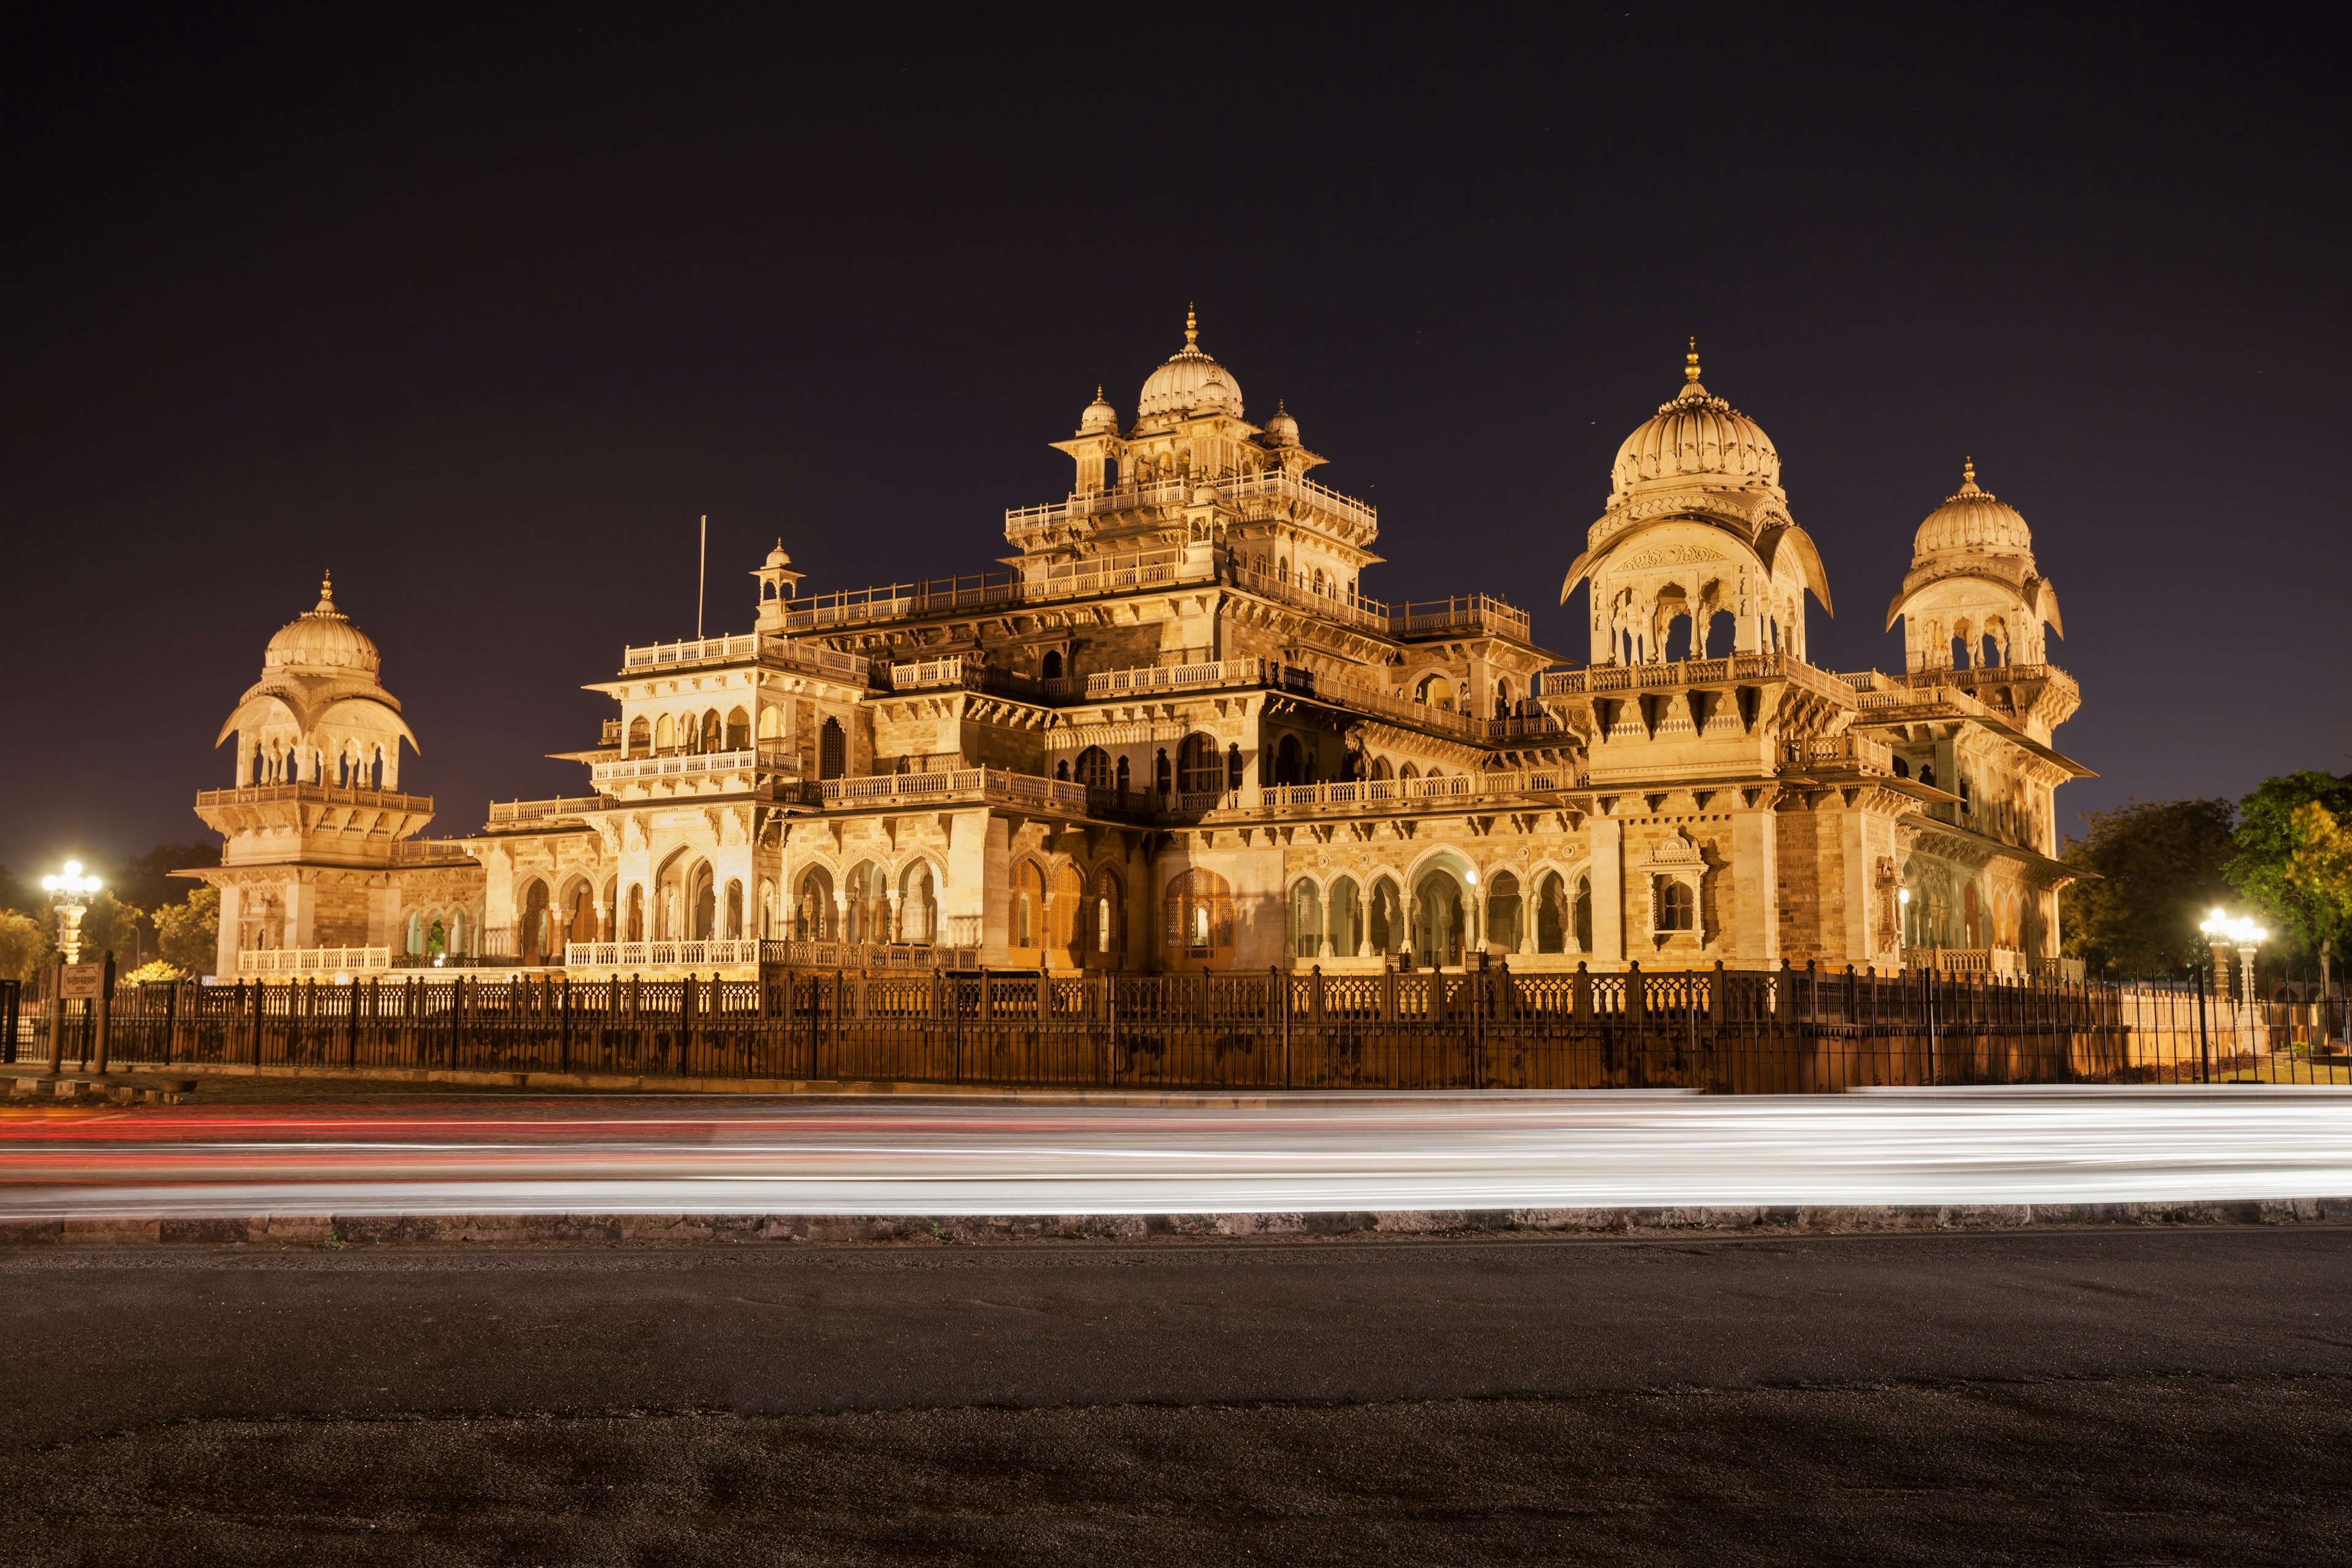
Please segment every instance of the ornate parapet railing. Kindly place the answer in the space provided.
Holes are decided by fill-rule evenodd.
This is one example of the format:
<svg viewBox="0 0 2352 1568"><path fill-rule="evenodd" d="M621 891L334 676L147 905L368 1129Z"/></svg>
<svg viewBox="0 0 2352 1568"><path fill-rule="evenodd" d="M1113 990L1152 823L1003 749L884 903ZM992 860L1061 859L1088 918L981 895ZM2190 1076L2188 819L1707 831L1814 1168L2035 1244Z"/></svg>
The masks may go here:
<svg viewBox="0 0 2352 1568"><path fill-rule="evenodd" d="M410 795L390 791L342 787L322 784L293 783L199 791L195 808L265 805L281 804L310 804L431 815L435 806L433 797Z"/></svg>
<svg viewBox="0 0 2352 1568"><path fill-rule="evenodd" d="M471 864L474 859L472 849L477 847L477 841L455 838L406 839L394 845L394 865L417 866Z"/></svg>
<svg viewBox="0 0 2352 1568"><path fill-rule="evenodd" d="M1213 581L1216 564L1204 547L1198 552L1170 548L1040 564L1031 573L986 574L884 584L791 602L784 614L787 631L803 632L959 610L982 609L1019 603L1097 596L1182 583Z"/></svg>
<svg viewBox="0 0 2352 1568"><path fill-rule="evenodd" d="M1538 697L1608 695L1747 681L1785 680L1844 708L1857 703L1855 678L1836 676L1786 654L1739 654L1714 659L1690 659L1632 665L1596 665L1579 669L1547 672L1538 677Z"/></svg>
<svg viewBox="0 0 2352 1568"><path fill-rule="evenodd" d="M863 687L868 678L868 661L863 658L770 634L750 633L714 637L625 647L623 674L631 675L691 666L753 661L778 668L819 674Z"/></svg>
<svg viewBox="0 0 2352 1568"><path fill-rule="evenodd" d="M740 773L798 776L802 767L797 752L789 742L761 741L753 747L719 752L677 753L599 763L593 769L593 778L599 786L644 781L697 778L719 773Z"/></svg>
<svg viewBox="0 0 2352 1568"><path fill-rule="evenodd" d="M626 971L719 969L769 965L857 970L910 970L977 967L977 947L951 947L913 942L880 943L742 938L688 941L566 943L563 959L565 968Z"/></svg>
<svg viewBox="0 0 2352 1568"><path fill-rule="evenodd" d="M1864 736L1848 733L1785 742L1782 747L1783 764L1795 769L1823 768L1858 768L1883 773L1893 773L1891 747Z"/></svg>
<svg viewBox="0 0 2352 1568"><path fill-rule="evenodd" d="M1438 600L1412 602L1392 607L1389 616L1391 634L1401 637L1450 635L1498 635L1530 642L1530 619L1528 613L1495 596L1480 594Z"/></svg>
<svg viewBox="0 0 2352 1568"><path fill-rule="evenodd" d="M1905 970L1934 970L1947 974L1982 975L2009 978L2028 978L2044 971L2039 966L2068 961L2035 960L2018 951L1998 948L1905 948L1901 953Z"/></svg>
<svg viewBox="0 0 2352 1568"><path fill-rule="evenodd" d="M961 800L1053 805L1084 812L1091 805L1087 787L1071 782L982 768L971 768L936 773L913 773L826 780L820 786L824 805L889 804Z"/></svg>
<svg viewBox="0 0 2352 1568"><path fill-rule="evenodd" d="M1266 786L1258 791L1258 805L1264 809L1306 806L1387 806L1572 790L1585 787L1581 770L1560 768L1467 773L1433 777L1334 782L1311 784Z"/></svg>
<svg viewBox="0 0 2352 1568"><path fill-rule="evenodd" d="M1284 468L1276 468L1252 472L1191 475L1073 493L1064 500L1005 511L1005 536L1009 542L1024 544L1037 536L1094 518L1142 510L1164 510L1192 505L1205 489L1213 503L1249 517L1257 515L1284 501L1321 515L1338 531L1367 542L1377 534L1377 509Z"/></svg>
<svg viewBox="0 0 2352 1568"><path fill-rule="evenodd" d="M358 973L388 972L394 965L389 946L249 950L237 952L236 972L239 976L295 977L346 976Z"/></svg>
<svg viewBox="0 0 2352 1568"><path fill-rule="evenodd" d="M576 824L583 819L584 814L613 804L608 796L597 795L583 797L565 797L531 801L492 802L487 822L492 830L568 822Z"/></svg>

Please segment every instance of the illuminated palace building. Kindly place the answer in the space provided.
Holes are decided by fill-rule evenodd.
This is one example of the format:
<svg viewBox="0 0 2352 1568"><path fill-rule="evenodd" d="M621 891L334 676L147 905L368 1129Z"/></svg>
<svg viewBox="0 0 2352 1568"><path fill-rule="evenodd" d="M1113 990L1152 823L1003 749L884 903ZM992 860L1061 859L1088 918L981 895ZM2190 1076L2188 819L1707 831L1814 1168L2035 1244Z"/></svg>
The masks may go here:
<svg viewBox="0 0 2352 1568"><path fill-rule="evenodd" d="M1780 457L1761 427L1705 387L1693 353L1681 388L1619 448L1604 508L1564 582L1589 601L1589 662L1569 663L1531 641L1527 613L1488 595L1393 604L1371 597L1376 511L1309 477L1322 464L1286 410L1251 424L1236 376L1200 347L1189 320L1185 345L1145 380L1130 420L1098 393L1058 449L1073 465L1067 497L1005 514L1008 571L811 595L781 544L756 571L755 621L740 634L631 647L599 689L614 701L578 797L497 805L477 836L422 839L434 803L395 790L404 725L372 644L323 595L269 642L263 676L229 718L236 784L198 796L197 811L224 837L221 973L358 972L442 962L607 975L676 968L744 973L759 964L1366 970L1507 963L1516 969L1917 963L2019 974L2057 963L2053 788L2084 771L2051 746L2078 692L2043 649L2060 617L2021 514L1965 478L1917 529L1914 563L1888 612L1906 627L1905 673L1831 674L1806 661L1808 595L1830 610L1825 569L1780 484Z"/></svg>

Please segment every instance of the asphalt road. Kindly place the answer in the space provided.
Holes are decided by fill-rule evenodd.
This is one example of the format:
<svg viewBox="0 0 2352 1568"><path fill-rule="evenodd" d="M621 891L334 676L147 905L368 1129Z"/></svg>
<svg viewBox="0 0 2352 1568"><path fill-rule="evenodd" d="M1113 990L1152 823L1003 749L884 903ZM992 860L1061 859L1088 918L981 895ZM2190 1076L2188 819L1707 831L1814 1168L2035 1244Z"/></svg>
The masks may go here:
<svg viewBox="0 0 2352 1568"><path fill-rule="evenodd" d="M2352 1558L2352 1229L2298 1227L1658 1241L1528 1239L303 1253L82 1248L0 1254L0 1313L10 1347L0 1558L10 1563L2330 1563Z"/></svg>
<svg viewBox="0 0 2352 1568"><path fill-rule="evenodd" d="M132 1110L0 1108L0 1218L525 1212L1002 1215L1812 1205L2015 1205L2352 1196L2352 1093L2341 1089L2252 1087L1919 1090L1789 1097L1640 1093L1277 1096L1258 1106L1085 1102L1068 1099L670 1098L411 1100L262 1107L144 1107Z"/></svg>

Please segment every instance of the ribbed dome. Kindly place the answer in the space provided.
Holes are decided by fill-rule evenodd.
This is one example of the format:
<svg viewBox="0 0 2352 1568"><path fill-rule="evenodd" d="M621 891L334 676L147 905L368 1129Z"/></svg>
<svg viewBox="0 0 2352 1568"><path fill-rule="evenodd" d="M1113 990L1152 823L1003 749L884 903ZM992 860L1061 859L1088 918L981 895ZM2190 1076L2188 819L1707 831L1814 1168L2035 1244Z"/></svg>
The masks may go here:
<svg viewBox="0 0 2352 1568"><path fill-rule="evenodd" d="M1185 347L1153 372L1143 386L1139 400L1139 418L1145 420L1174 416L1222 413L1239 418L1244 413L1240 387L1230 373L1197 346L1198 332L1195 316L1188 307Z"/></svg>
<svg viewBox="0 0 2352 1568"><path fill-rule="evenodd" d="M2027 522L2018 511L1976 484L1972 459L1964 463L1963 485L1921 523L1915 539L1915 562L1964 555L2021 558L2030 571L2032 565L2032 539Z"/></svg>
<svg viewBox="0 0 2352 1568"><path fill-rule="evenodd" d="M1296 447L1300 444L1299 426L1294 416L1289 416L1279 399L1276 414L1268 420L1265 428L1265 437L1268 444L1284 447Z"/></svg>
<svg viewBox="0 0 2352 1568"><path fill-rule="evenodd" d="M269 640L265 652L265 674L273 669L314 674L355 670L374 676L381 667L377 646L334 606L331 574L322 582L320 597L315 608L280 628Z"/></svg>
<svg viewBox="0 0 2352 1568"><path fill-rule="evenodd" d="M1102 389L1098 386L1095 400L1083 411L1078 434L1083 435L1101 433L1117 434L1118 423L1116 408L1104 397Z"/></svg>
<svg viewBox="0 0 2352 1568"><path fill-rule="evenodd" d="M1621 446L1612 469L1612 505L1643 484L1709 479L1734 486L1760 485L1778 488L1780 466L1776 449L1759 426L1711 394L1701 384L1696 346L1686 358L1686 385L1675 401L1660 405L1657 415L1633 432Z"/></svg>

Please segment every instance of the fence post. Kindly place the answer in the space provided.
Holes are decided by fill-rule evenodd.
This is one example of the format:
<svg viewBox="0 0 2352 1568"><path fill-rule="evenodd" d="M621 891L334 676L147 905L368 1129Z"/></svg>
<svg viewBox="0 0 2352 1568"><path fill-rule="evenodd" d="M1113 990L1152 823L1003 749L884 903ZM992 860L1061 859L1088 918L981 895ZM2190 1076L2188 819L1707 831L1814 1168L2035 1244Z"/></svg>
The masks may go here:
<svg viewBox="0 0 2352 1568"><path fill-rule="evenodd" d="M1283 1086L1287 1089L1291 1086L1290 989L1279 966L1269 965L1270 984L1279 1013Z"/></svg>
<svg viewBox="0 0 2352 1568"><path fill-rule="evenodd" d="M1708 1016L1712 1034L1719 1037L1727 1014L1725 990L1726 979L1724 963L1718 958L1714 964L1709 998Z"/></svg>
<svg viewBox="0 0 2352 1568"><path fill-rule="evenodd" d="M354 977L348 988L349 994L345 1046L345 1064L347 1068L355 1068L360 1027L362 981ZM364 984L372 987L375 982L370 981Z"/></svg>
<svg viewBox="0 0 2352 1568"><path fill-rule="evenodd" d="M249 1027L250 1033L249 1042L251 1063L257 1068L262 1063L263 1048L262 1037L265 1015L264 984L257 976L253 983Z"/></svg>
<svg viewBox="0 0 2352 1568"><path fill-rule="evenodd" d="M2210 1085L2212 1080L2212 1064L2205 1015L2205 989L2203 984L2203 965L2196 964L2192 966L2200 1065L2200 1082Z"/></svg>
<svg viewBox="0 0 2352 1568"><path fill-rule="evenodd" d="M572 1063L573 1022L572 992L568 974L560 983L559 1008L560 1012L560 1038L559 1072L569 1074ZM762 988L762 1011L764 1012L764 983Z"/></svg>
<svg viewBox="0 0 2352 1568"><path fill-rule="evenodd" d="M1585 961L1580 960L1571 984L1571 1018L1581 1021L1590 1020L1593 1014L1593 998L1592 979Z"/></svg>
<svg viewBox="0 0 2352 1568"><path fill-rule="evenodd" d="M103 956L100 992L92 1005L95 1016L94 1071L101 1076L108 1071L111 1027L111 1001L115 973L114 953L109 949Z"/></svg>
<svg viewBox="0 0 2352 1568"><path fill-rule="evenodd" d="M62 981L65 961L61 951L49 969L48 1005L49 1016L49 1071L53 1076L62 1073L63 1042L63 1013Z"/></svg>

